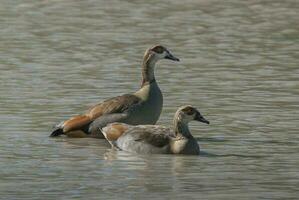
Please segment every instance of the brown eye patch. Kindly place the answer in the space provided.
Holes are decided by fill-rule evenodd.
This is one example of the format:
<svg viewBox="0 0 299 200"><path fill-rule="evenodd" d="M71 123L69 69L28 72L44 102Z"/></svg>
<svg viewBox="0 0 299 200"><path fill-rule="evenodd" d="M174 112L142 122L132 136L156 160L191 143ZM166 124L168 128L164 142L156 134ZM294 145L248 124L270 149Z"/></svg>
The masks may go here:
<svg viewBox="0 0 299 200"><path fill-rule="evenodd" d="M183 109L183 112L187 114L188 115L192 115L196 112L195 111L192 107L187 107Z"/></svg>
<svg viewBox="0 0 299 200"><path fill-rule="evenodd" d="M156 47L152 48L152 52L153 51L160 54L164 52L164 47L160 46L154 46Z"/></svg>

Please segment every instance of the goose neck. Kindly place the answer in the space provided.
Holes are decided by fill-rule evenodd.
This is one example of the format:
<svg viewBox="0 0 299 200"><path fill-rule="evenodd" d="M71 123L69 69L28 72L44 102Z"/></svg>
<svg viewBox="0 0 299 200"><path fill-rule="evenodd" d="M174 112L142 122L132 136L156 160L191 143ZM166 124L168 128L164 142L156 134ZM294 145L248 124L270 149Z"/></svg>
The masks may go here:
<svg viewBox="0 0 299 200"><path fill-rule="evenodd" d="M188 138L192 137L192 136L189 130L188 122L184 120L183 120L181 116L177 116L174 120L174 130L177 137L184 137Z"/></svg>
<svg viewBox="0 0 299 200"><path fill-rule="evenodd" d="M155 65L157 61L153 56L148 56L147 60L146 57L143 62L142 73L142 86L146 84L146 83L150 83L155 82L155 76L154 71Z"/></svg>

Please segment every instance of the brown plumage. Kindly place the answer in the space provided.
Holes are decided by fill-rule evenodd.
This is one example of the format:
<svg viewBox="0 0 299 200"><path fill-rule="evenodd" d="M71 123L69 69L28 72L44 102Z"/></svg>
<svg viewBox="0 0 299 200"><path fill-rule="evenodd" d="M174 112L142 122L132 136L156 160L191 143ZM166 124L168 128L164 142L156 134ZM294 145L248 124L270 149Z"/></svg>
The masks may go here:
<svg viewBox="0 0 299 200"><path fill-rule="evenodd" d="M63 130L65 133L69 132L73 130L77 130L84 126L85 125L91 122L91 118L88 116L84 115L81 115L73 117L71 119L67 120L63 123Z"/></svg>
<svg viewBox="0 0 299 200"><path fill-rule="evenodd" d="M125 95L114 97L100 103L89 109L86 114L91 120L93 120L105 114L117 113L121 113L125 111L132 105L137 104L140 100L140 98L130 94L125 94Z"/></svg>
<svg viewBox="0 0 299 200"><path fill-rule="evenodd" d="M107 134L106 136L107 140L112 141L114 141L118 139L128 128L129 127L124 124L118 123L113 123L108 125L109 127L108 132L107 130Z"/></svg>
<svg viewBox="0 0 299 200"><path fill-rule="evenodd" d="M146 131L142 133L143 134L139 136L141 137L137 139L135 139L135 141L139 141L152 145L156 147L163 147L169 143L170 139L168 135L162 134L153 134L153 133L149 131L147 133Z"/></svg>
<svg viewBox="0 0 299 200"><path fill-rule="evenodd" d="M85 133L85 138L89 134L90 137L97 137L104 138L97 134L89 133L88 128L89 124L93 122L97 118L106 114L118 113L122 113L126 111L129 107L140 102L140 98L130 94L126 94L124 95L115 97L104 101L92 107L83 115L75 116L66 121L61 124L52 132L51 136L57 136L62 134L66 134L67 136L74 137L83 137Z"/></svg>

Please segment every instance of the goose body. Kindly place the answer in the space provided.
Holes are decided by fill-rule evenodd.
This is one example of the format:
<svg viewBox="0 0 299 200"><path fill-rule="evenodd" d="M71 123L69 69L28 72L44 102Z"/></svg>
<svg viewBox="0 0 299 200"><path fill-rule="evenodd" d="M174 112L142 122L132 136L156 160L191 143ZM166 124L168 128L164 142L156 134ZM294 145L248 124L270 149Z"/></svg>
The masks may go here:
<svg viewBox="0 0 299 200"><path fill-rule="evenodd" d="M144 124L155 124L159 118L163 105L163 98L162 93L155 79L154 70L156 62L161 59L170 59L176 61L180 61L170 53L165 47L159 45L151 48L146 51L144 56L142 72L142 83L141 87L137 92L130 94L126 94L108 99L92 107L84 114L73 117L57 125L50 136L55 137L64 134L70 137L89 137L104 138L101 128L112 122L120 122L133 125Z"/></svg>
<svg viewBox="0 0 299 200"><path fill-rule="evenodd" d="M201 151L196 139L192 135L189 130L188 126L188 122L192 120L200 121L204 123L209 123L194 107L190 106L184 106L179 108L175 115L174 121L174 125L173 129L162 126L154 125L140 125L134 126L122 123L112 123L103 128L102 131L105 137L113 147L126 151L139 153L144 154L160 153L165 154L183 154L198 155Z"/></svg>

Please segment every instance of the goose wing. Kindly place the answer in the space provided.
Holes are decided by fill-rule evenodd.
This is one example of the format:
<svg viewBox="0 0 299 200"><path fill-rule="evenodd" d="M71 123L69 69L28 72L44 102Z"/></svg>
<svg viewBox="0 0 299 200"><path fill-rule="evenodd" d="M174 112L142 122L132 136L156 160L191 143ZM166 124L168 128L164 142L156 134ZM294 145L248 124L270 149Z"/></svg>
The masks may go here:
<svg viewBox="0 0 299 200"><path fill-rule="evenodd" d="M162 127L164 126L150 125L144 125L132 126L127 124L121 123L112 123L103 128L102 131L105 137L109 142L112 146L122 150L141 153L168 153L171 140L174 136L170 128Z"/></svg>
<svg viewBox="0 0 299 200"><path fill-rule="evenodd" d="M111 114L119 114L123 113L132 107L139 104L142 100L138 97L134 95L130 94L127 94L115 97L106 100L90 108L85 114L76 116L69 119L58 125L55 131L60 130L61 134L69 132L75 130L81 130L86 133L88 130L89 125L96 119L104 115ZM53 136L60 135L58 134L54 135L53 132ZM118 117L117 115L116 118Z"/></svg>
<svg viewBox="0 0 299 200"><path fill-rule="evenodd" d="M139 125L141 126L137 126L133 127L127 131L127 135L131 135L130 136L134 141L143 143L151 145L155 147L159 147L160 148L165 146L169 144L170 140L173 135L171 132L170 128L164 127L165 126L149 125L143 125L145 126Z"/></svg>
<svg viewBox="0 0 299 200"><path fill-rule="evenodd" d="M104 101L94 106L87 111L86 115L90 117L91 119L95 119L105 114L118 113L122 113L135 105L139 104L141 101L142 100L138 97L134 95L130 94L125 94L125 95L114 97Z"/></svg>

